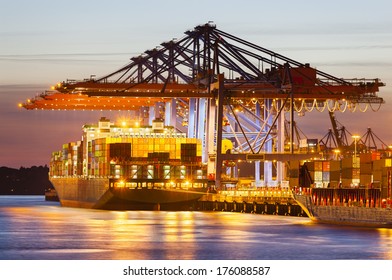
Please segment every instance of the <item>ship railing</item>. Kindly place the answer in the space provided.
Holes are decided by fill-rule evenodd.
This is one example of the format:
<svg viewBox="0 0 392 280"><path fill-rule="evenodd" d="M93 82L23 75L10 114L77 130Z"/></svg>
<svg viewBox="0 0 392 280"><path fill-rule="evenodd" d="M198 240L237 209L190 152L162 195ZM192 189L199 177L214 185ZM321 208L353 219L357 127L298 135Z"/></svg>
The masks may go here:
<svg viewBox="0 0 392 280"><path fill-rule="evenodd" d="M311 188L297 187L292 187L291 189L293 196L294 194L299 195L307 195L307 196L311 195Z"/></svg>

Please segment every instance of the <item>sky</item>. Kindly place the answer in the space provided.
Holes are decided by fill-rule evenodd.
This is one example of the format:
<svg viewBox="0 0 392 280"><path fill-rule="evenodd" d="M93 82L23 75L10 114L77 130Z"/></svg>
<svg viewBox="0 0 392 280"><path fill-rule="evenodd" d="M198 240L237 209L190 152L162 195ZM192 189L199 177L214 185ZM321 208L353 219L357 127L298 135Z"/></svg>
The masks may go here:
<svg viewBox="0 0 392 280"><path fill-rule="evenodd" d="M113 118L119 113L83 112L31 111L18 108L17 104L46 90L58 82L68 79L83 79L95 75L100 76L110 73L128 63L130 58L173 38L181 38L186 30L192 29L197 25L213 21L219 29L296 60L338 77L347 78L380 78L386 85L378 94L387 102L377 111L336 113L337 119L353 134L363 135L369 126L386 144L392 144L392 70L392 2L388 0L358 1L344 1L340 0L320 1L290 0L272 1L255 0L193 1L174 0L160 1L152 0L148 1L116 0L109 1L93 0L44 1L0 0L0 166L18 167L49 164L51 151L59 150L63 143L80 140L83 123L95 122L103 115ZM323 138L331 124L326 113L308 113L295 119L308 138Z"/></svg>

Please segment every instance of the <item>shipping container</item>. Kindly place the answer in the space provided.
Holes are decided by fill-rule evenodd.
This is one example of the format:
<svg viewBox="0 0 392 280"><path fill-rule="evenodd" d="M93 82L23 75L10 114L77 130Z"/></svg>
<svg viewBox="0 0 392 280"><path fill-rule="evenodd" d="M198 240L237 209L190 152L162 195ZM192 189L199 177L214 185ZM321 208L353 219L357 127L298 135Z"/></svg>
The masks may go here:
<svg viewBox="0 0 392 280"><path fill-rule="evenodd" d="M330 161L330 171L340 171L341 169L341 161L339 160L332 160L334 161Z"/></svg>
<svg viewBox="0 0 392 280"><path fill-rule="evenodd" d="M330 161L323 161L322 164L322 171L325 172L329 172L330 170Z"/></svg>
<svg viewBox="0 0 392 280"><path fill-rule="evenodd" d="M338 171L330 171L329 175L330 177L330 181L340 181L341 177L341 173L340 170Z"/></svg>
<svg viewBox="0 0 392 280"><path fill-rule="evenodd" d="M359 179L360 173L360 169L358 168L346 168L342 169L342 178L347 179Z"/></svg>
<svg viewBox="0 0 392 280"><path fill-rule="evenodd" d="M373 160L373 154L371 153L363 153L359 154L361 164L364 163L371 163Z"/></svg>
<svg viewBox="0 0 392 280"><path fill-rule="evenodd" d="M329 182L330 180L330 172L327 172L323 171L322 174L322 181L325 182Z"/></svg>
<svg viewBox="0 0 392 280"><path fill-rule="evenodd" d="M372 152L372 161L379 160L381 159L381 153L379 152Z"/></svg>
<svg viewBox="0 0 392 280"><path fill-rule="evenodd" d="M322 180L323 176L322 171L314 171L313 174L314 174L313 177L314 182L322 182Z"/></svg>
<svg viewBox="0 0 392 280"><path fill-rule="evenodd" d="M371 184L373 180L373 176L368 174L361 174L360 177L360 185L369 187L370 185Z"/></svg>
<svg viewBox="0 0 392 280"><path fill-rule="evenodd" d="M369 162L363 163L361 160L360 169L360 173L363 174L372 174L373 168L373 166L371 162Z"/></svg>
<svg viewBox="0 0 392 280"><path fill-rule="evenodd" d="M358 157L351 157L347 158L343 158L342 161L342 169L353 168L360 168L360 158Z"/></svg>

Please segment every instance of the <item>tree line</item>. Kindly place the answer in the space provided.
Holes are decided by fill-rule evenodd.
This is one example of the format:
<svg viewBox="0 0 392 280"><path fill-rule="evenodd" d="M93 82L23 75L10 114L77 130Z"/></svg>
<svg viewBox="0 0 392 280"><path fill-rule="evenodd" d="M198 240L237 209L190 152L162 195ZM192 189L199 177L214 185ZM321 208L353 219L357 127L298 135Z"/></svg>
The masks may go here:
<svg viewBox="0 0 392 280"><path fill-rule="evenodd" d="M53 187L50 181L48 175L49 169L46 165L44 166L33 166L28 168L22 167L18 169L6 167L0 167L0 195L44 195L45 191Z"/></svg>

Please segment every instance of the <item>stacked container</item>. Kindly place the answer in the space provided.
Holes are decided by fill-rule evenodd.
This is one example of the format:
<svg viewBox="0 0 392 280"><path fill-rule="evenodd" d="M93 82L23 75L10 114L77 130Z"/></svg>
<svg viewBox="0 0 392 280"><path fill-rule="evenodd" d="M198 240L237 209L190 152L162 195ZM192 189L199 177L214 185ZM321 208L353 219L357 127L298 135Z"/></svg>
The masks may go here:
<svg viewBox="0 0 392 280"><path fill-rule="evenodd" d="M299 178L300 172L300 161L296 160L292 160L294 161L290 161L288 167L290 168L288 169L289 175L288 173L289 181L289 185L294 187L295 186L300 186Z"/></svg>
<svg viewBox="0 0 392 280"><path fill-rule="evenodd" d="M124 177L134 179L166 179L175 178L184 179L188 177L203 178L205 174L197 167L201 165L201 144L200 140L187 138L165 138L147 137L144 135L141 137L112 137L96 139L90 141L88 146L89 154L89 174L93 176L110 176L116 178L120 178Z"/></svg>
<svg viewBox="0 0 392 280"><path fill-rule="evenodd" d="M63 176L63 170L62 163L63 165L62 155L62 151L55 151L57 152L52 152L51 157L49 173L51 177L58 176Z"/></svg>
<svg viewBox="0 0 392 280"><path fill-rule="evenodd" d="M358 157L348 157L350 158L346 158L342 159L342 177L341 175L342 181L342 186L345 187L349 187L358 186L360 183L360 158Z"/></svg>
<svg viewBox="0 0 392 280"><path fill-rule="evenodd" d="M370 186L373 180L373 154L371 153L362 153L364 154L360 154L360 185L363 186Z"/></svg>
<svg viewBox="0 0 392 280"><path fill-rule="evenodd" d="M62 150L58 151L52 153L50 165L50 176L77 176L82 175L83 170L82 165L83 160L82 149L82 141L73 142L62 145Z"/></svg>
<svg viewBox="0 0 392 280"><path fill-rule="evenodd" d="M181 146L181 161L184 162L197 162L197 159L196 154L197 156L196 144L194 143L182 143Z"/></svg>
<svg viewBox="0 0 392 280"><path fill-rule="evenodd" d="M330 161L322 161L322 178L323 186L327 188L330 183Z"/></svg>
<svg viewBox="0 0 392 280"><path fill-rule="evenodd" d="M373 186L376 187L380 187L382 192L382 197L391 197L391 188L392 166L392 160L391 158L387 158L385 159L375 160L373 163Z"/></svg>
<svg viewBox="0 0 392 280"><path fill-rule="evenodd" d="M124 179L140 183L154 180L161 183L165 180L174 180L179 179L183 180L206 179L206 169L201 163L202 146L200 139L189 138L183 133L177 133L172 128L152 129L148 127L139 127L135 128L115 126L105 119L97 125L84 125L83 136L84 141L64 144L61 151L52 154L50 176L70 176L81 175L93 178L113 178ZM176 184L174 181L169 184Z"/></svg>
<svg viewBox="0 0 392 280"><path fill-rule="evenodd" d="M339 187L341 179L341 161L339 160L332 160L334 161L330 161L330 187L335 188Z"/></svg>
<svg viewBox="0 0 392 280"><path fill-rule="evenodd" d="M328 187L328 186L330 182L330 161L316 160L314 161L304 163L306 164L306 165L312 180L313 180L315 188L316 187Z"/></svg>

